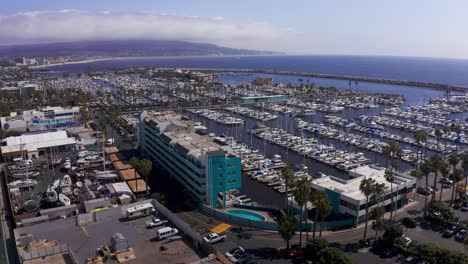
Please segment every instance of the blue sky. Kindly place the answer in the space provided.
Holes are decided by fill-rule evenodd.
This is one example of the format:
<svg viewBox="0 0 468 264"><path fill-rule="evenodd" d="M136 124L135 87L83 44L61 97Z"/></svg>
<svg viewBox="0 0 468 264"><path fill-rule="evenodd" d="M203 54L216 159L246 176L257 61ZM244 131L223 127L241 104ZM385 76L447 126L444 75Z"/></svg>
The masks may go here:
<svg viewBox="0 0 468 264"><path fill-rule="evenodd" d="M439 1L433 0L392 0L327 0L296 0L280 1L252 0L248 1L180 0L165 1L153 0L128 1L116 0L81 0L77 1L65 0L0 0L0 44L9 44L103 38L173 38L190 41L207 42L233 47L275 50L291 53L324 54L400 55L407 56L468 58L468 17L465 13L468 9L468 1L456 0ZM60 10L80 10L65 12ZM24 12L30 13L17 15Z"/></svg>

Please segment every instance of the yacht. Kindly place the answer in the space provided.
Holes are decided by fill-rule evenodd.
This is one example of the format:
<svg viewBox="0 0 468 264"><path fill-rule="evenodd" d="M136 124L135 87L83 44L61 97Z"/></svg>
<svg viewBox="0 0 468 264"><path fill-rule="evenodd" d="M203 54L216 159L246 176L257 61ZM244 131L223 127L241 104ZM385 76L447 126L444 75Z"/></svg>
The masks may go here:
<svg viewBox="0 0 468 264"><path fill-rule="evenodd" d="M109 171L105 170L106 171L95 171L94 176L97 180L109 180L114 179L118 177L118 174L114 173L113 171Z"/></svg>
<svg viewBox="0 0 468 264"><path fill-rule="evenodd" d="M26 188L31 187L37 185L38 182L36 180L32 179L26 179L22 180L17 180L9 183L8 186L8 187L13 188Z"/></svg>

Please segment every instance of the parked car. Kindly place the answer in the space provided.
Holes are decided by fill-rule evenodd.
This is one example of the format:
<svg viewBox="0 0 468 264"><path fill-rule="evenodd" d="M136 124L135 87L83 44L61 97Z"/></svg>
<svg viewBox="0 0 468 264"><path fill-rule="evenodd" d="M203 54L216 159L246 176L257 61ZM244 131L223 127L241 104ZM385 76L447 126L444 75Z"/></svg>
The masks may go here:
<svg viewBox="0 0 468 264"><path fill-rule="evenodd" d="M413 219L408 217L404 217L402 220L402 224L407 227L410 228L415 228L417 226L417 222Z"/></svg>
<svg viewBox="0 0 468 264"><path fill-rule="evenodd" d="M302 249L299 245L293 245L288 249L286 250L286 254L288 258L293 258L300 257L304 255L304 253Z"/></svg>
<svg viewBox="0 0 468 264"><path fill-rule="evenodd" d="M225 254L228 258L233 256L235 254L239 252L243 251L245 250L241 247L240 246L236 247L232 249L225 253Z"/></svg>
<svg viewBox="0 0 468 264"><path fill-rule="evenodd" d="M439 183L447 185L452 185L453 183L453 182L450 178L446 177L443 177L439 179Z"/></svg>
<svg viewBox="0 0 468 264"><path fill-rule="evenodd" d="M465 238L468 234L468 231L464 229L460 230L455 236L455 240L463 242Z"/></svg>
<svg viewBox="0 0 468 264"><path fill-rule="evenodd" d="M456 226L452 226L448 228L444 231L442 236L445 238L449 238L455 235L460 229L460 228Z"/></svg>
<svg viewBox="0 0 468 264"><path fill-rule="evenodd" d="M226 239L226 235L220 235L216 233L212 233L204 237L204 240L209 243L212 244L214 244L225 240Z"/></svg>
<svg viewBox="0 0 468 264"><path fill-rule="evenodd" d="M384 258L392 258L398 255L398 249L394 248L386 248L382 250L381 257Z"/></svg>
<svg viewBox="0 0 468 264"><path fill-rule="evenodd" d="M426 195L426 196L432 194L433 190L431 187L426 186L422 186L417 188L417 191L419 194Z"/></svg>
<svg viewBox="0 0 468 264"><path fill-rule="evenodd" d="M406 247L408 247L412 242L412 241L409 237L403 236L402 237L403 241L402 245Z"/></svg>
<svg viewBox="0 0 468 264"><path fill-rule="evenodd" d="M159 226L164 225L169 221L165 220L162 220L158 218L152 218L152 219L145 222L147 228L154 228Z"/></svg>
<svg viewBox="0 0 468 264"><path fill-rule="evenodd" d="M468 212L468 203L465 203L461 209L461 211L466 212Z"/></svg>
<svg viewBox="0 0 468 264"><path fill-rule="evenodd" d="M415 256L409 256L405 258L404 261L405 264L416 264L418 262L418 258Z"/></svg>
<svg viewBox="0 0 468 264"><path fill-rule="evenodd" d="M230 257L229 258L230 261L234 263L238 263L239 262L243 259L249 257L249 254L247 252L243 251L238 251L240 252L237 252Z"/></svg>

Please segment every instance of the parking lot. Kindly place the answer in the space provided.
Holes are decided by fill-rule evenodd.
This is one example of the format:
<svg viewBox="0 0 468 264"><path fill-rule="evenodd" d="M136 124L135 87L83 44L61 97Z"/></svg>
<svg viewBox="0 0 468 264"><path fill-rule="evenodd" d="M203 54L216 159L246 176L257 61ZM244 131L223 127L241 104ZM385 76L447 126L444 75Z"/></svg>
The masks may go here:
<svg viewBox="0 0 468 264"><path fill-rule="evenodd" d="M62 219L51 222L20 228L15 230L16 234L32 233L34 240L45 239L50 241L57 240L68 244L75 254L79 263L85 263L86 259L95 255L97 249L105 243L109 245L111 236L117 232L122 234L128 242L129 246L135 250L136 259L127 263L188 263L196 261L205 256L203 252L193 249L187 241L183 240L176 240L169 242L166 240L159 241L155 239L157 229L147 229L145 221L151 220L152 216L145 217L132 220L125 220L121 218L120 208L109 209L114 211L111 216L95 222L90 222L81 226L76 226L76 220L74 217ZM171 226L170 222L165 226ZM162 245L165 249L161 250Z"/></svg>

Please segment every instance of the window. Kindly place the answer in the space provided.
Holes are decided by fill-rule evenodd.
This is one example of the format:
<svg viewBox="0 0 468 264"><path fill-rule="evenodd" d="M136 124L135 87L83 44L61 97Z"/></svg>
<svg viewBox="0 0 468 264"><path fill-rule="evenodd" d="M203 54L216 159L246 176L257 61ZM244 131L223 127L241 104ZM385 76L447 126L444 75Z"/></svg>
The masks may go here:
<svg viewBox="0 0 468 264"><path fill-rule="evenodd" d="M219 169L223 169L223 165L221 164L219 164L218 167Z"/></svg>
<svg viewBox="0 0 468 264"><path fill-rule="evenodd" d="M220 172L218 175L218 178L222 178L223 176L222 172L221 174Z"/></svg>

